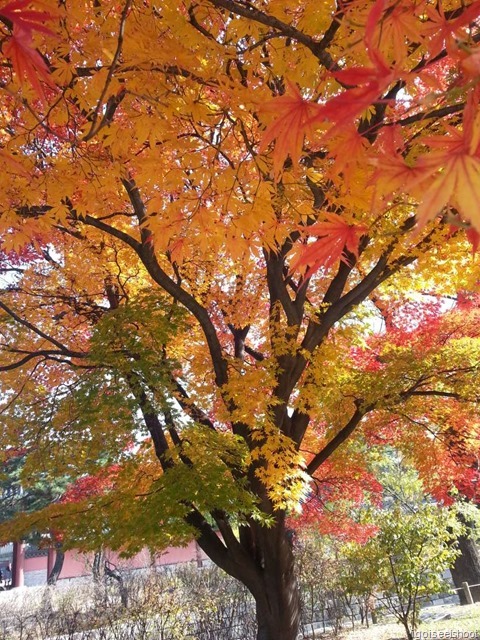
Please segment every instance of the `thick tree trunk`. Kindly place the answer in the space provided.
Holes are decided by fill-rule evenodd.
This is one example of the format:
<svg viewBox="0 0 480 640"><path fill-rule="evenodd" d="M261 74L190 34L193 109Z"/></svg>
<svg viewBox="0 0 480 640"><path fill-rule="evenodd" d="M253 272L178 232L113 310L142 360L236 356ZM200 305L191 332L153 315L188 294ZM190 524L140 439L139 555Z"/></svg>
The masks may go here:
<svg viewBox="0 0 480 640"><path fill-rule="evenodd" d="M267 529L262 531L262 567L255 585L249 587L253 594L256 602L256 612L258 629L257 634L257 640L296 640L299 631L301 607L299 587L296 578L293 551L289 536L282 523L278 528Z"/></svg>
<svg viewBox="0 0 480 640"><path fill-rule="evenodd" d="M285 583L284 585L276 584L265 590L264 597L260 598L256 601L257 627L257 633L256 640L296 640L298 634L300 617L300 609L297 588Z"/></svg>
<svg viewBox="0 0 480 640"><path fill-rule="evenodd" d="M458 547L461 553L456 559L454 565L451 569L452 578L460 598L461 604L467 604L467 600L461 584L466 581L469 585L476 585L480 584L480 556L476 545L473 539L468 534L460 537L457 541ZM480 587L471 586L470 589L474 602L480 602Z"/></svg>
<svg viewBox="0 0 480 640"><path fill-rule="evenodd" d="M246 586L255 599L257 624L257 640L296 640L300 624L301 607L299 587L297 583L291 535L285 524L285 513L276 512L276 522L270 527L263 526L257 522L253 521L240 527L239 538L219 511L214 514L223 542L214 532L198 512L189 514L189 522L197 528L201 533L197 540L199 545L215 564Z"/></svg>

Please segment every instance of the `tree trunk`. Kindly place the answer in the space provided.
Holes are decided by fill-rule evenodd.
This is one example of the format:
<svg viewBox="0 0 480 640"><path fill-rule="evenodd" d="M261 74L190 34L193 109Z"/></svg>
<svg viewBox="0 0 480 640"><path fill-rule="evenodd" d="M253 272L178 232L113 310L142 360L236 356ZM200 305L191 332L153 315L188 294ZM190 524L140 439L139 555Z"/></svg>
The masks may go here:
<svg viewBox="0 0 480 640"><path fill-rule="evenodd" d="M473 539L469 536L467 531L467 534L459 537L457 541L458 547L461 553L456 559L454 565L451 569L452 578L456 588L462 605L468 604L462 586L462 582L466 582L470 585L480 585L480 556L476 545ZM480 587L471 587L470 589L474 602L480 602Z"/></svg>
<svg viewBox="0 0 480 640"><path fill-rule="evenodd" d="M256 601L256 614L258 627L256 640L296 640L299 630L301 610L300 594L295 572L294 558L291 542L285 527L281 526L262 530L262 565L259 577L255 584L249 587Z"/></svg>
<svg viewBox="0 0 480 640"><path fill-rule="evenodd" d="M114 579L118 583L119 589L122 605L124 608L128 608L128 590L125 585L122 574L119 571L115 565L107 560L105 560L104 566L105 576Z"/></svg>
<svg viewBox="0 0 480 640"><path fill-rule="evenodd" d="M301 610L300 592L296 577L291 533L287 528L285 522L285 513L276 511L274 525L265 526L255 520L239 527L238 537L222 513L217 511L214 515L221 539L212 529L200 513L192 511L188 517L188 522L200 531L197 543L212 561L234 578L240 581L251 592L256 604L257 640L296 640L300 624Z"/></svg>
<svg viewBox="0 0 480 640"><path fill-rule="evenodd" d="M92 573L94 582L99 582L103 581L104 575L104 554L103 549L95 551L92 567Z"/></svg>
<svg viewBox="0 0 480 640"><path fill-rule="evenodd" d="M56 555L54 564L50 573L47 578L47 585L55 585L61 573L63 567L65 555L62 549L61 545L56 545Z"/></svg>
<svg viewBox="0 0 480 640"><path fill-rule="evenodd" d="M407 638L407 640L414 640L414 634L410 626L409 622L408 617L406 618L401 620L402 623L404 627Z"/></svg>
<svg viewBox="0 0 480 640"><path fill-rule="evenodd" d="M255 640L296 640L298 633L300 618L300 601L298 595L297 585L286 581L275 580L274 582L269 580L270 584L265 587L264 594L256 599L257 636Z"/></svg>

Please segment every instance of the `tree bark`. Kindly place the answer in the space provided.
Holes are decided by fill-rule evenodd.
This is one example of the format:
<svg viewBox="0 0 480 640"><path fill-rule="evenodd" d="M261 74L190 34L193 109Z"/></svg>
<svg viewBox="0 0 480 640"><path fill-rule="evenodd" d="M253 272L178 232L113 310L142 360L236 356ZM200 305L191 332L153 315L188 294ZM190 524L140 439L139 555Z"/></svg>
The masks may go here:
<svg viewBox="0 0 480 640"><path fill-rule="evenodd" d="M102 582L104 575L104 553L103 549L100 549L95 552L92 567L92 573L94 582Z"/></svg>
<svg viewBox="0 0 480 640"><path fill-rule="evenodd" d="M261 567L255 584L249 587L256 601L257 634L256 640L296 640L299 631L301 607L299 587L297 582L292 546L287 529L282 525L262 531L262 542Z"/></svg>
<svg viewBox="0 0 480 640"><path fill-rule="evenodd" d="M190 513L189 522L203 532L197 539L198 544L210 559L227 573L242 583L251 592L256 604L257 640L296 640L300 624L301 606L299 586L297 582L291 533L285 525L285 513L276 511L275 522L269 527L255 521L240 526L238 538L225 520L215 514L221 537L209 534L209 526L205 521L202 531L201 513Z"/></svg>
<svg viewBox="0 0 480 640"><path fill-rule="evenodd" d="M56 548L56 555L54 564L50 573L47 578L47 585L55 585L61 573L63 567L65 555L61 545L57 545Z"/></svg>
<svg viewBox="0 0 480 640"><path fill-rule="evenodd" d="M256 598L257 640L296 640L298 634L300 619L300 600L296 580L291 576L282 575L278 572L274 572L270 575L265 575L263 593Z"/></svg>
<svg viewBox="0 0 480 640"><path fill-rule="evenodd" d="M454 565L451 569L452 578L456 588L462 605L468 604L465 594L462 587L462 582L466 582L470 585L480 585L480 556L476 544L467 531L467 534L459 537L457 541L458 547L461 553L456 559ZM480 587L471 587L470 589L474 602L480 602Z"/></svg>

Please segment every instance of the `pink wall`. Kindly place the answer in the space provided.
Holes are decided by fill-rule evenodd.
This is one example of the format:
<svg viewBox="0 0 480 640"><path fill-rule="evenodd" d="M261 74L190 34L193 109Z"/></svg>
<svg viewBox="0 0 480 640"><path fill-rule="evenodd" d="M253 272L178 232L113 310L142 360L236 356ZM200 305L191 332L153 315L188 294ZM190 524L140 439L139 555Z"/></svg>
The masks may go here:
<svg viewBox="0 0 480 640"><path fill-rule="evenodd" d="M194 541L193 541L184 547L170 547L152 557L148 550L143 550L132 558L128 559L119 558L118 554L112 551L105 551L105 559L120 569L130 569L145 568L151 566L159 566L172 565L191 561L200 562L206 560L206 556ZM85 576L92 574L93 553L83 554L74 550L66 551L63 567L59 580ZM25 582L29 584L28 575L31 572L47 571L48 557L44 556L24 558Z"/></svg>
<svg viewBox="0 0 480 640"><path fill-rule="evenodd" d="M24 571L26 572L47 569L47 556L41 556L39 557L30 557L24 559Z"/></svg>

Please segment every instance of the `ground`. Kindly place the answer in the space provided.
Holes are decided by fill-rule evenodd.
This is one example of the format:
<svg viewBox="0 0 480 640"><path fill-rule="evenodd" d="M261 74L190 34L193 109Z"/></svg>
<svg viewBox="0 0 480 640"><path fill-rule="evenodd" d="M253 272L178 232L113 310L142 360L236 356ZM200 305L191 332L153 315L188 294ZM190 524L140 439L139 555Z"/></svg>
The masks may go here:
<svg viewBox="0 0 480 640"><path fill-rule="evenodd" d="M463 640L475 637L480 639L480 603L468 606L447 605L425 608L421 613L422 622L418 629L418 637L424 640ZM402 625L393 622L386 624L369 625L370 627L347 631L341 635L341 640L382 640L403 639L405 636Z"/></svg>

